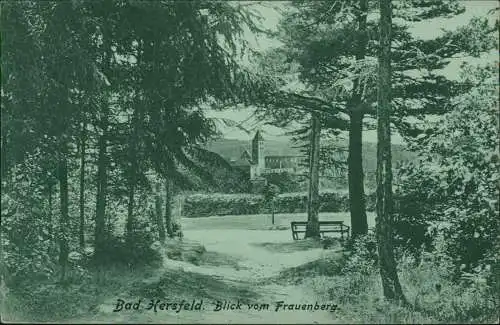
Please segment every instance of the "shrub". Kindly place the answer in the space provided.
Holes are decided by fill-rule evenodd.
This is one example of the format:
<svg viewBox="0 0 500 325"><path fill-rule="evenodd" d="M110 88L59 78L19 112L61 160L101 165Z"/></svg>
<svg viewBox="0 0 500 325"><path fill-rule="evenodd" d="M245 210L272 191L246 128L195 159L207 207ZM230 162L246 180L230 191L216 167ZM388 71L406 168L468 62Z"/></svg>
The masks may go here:
<svg viewBox="0 0 500 325"><path fill-rule="evenodd" d="M495 319L496 312L498 307L495 301L496 291L486 284L487 275L481 272L455 280L453 279L455 274L453 260L438 249L434 253L424 252L421 261L416 265L411 258L402 259L400 277L409 301L414 308L443 322L458 322L465 323L488 322ZM441 238L438 246L443 244Z"/></svg>
<svg viewBox="0 0 500 325"><path fill-rule="evenodd" d="M337 322L375 323L491 323L497 320L498 301L496 301L497 291L486 283L490 270L484 269L473 274L466 274L457 280L453 280L454 268L453 259L446 255L442 239L438 239L437 248L432 253L423 251L420 263L415 263L414 256L404 254L399 261L398 273L406 297L411 306L398 306L383 299L380 276L376 261L375 237L371 234L346 243L348 254L335 261L322 260L329 263L328 269L333 271L327 276L321 275L304 277L305 284L314 288L318 295L334 302L342 306L336 312Z"/></svg>
<svg viewBox="0 0 500 325"><path fill-rule="evenodd" d="M303 177L286 172L282 173L275 173L265 174L264 176L269 184L273 184L279 187L282 192L298 192L306 189L307 187L304 182Z"/></svg>
<svg viewBox="0 0 500 325"><path fill-rule="evenodd" d="M51 237L47 230L45 211L41 209L28 207L18 199L2 192L2 215L1 240L2 249L1 258L3 262L1 269L2 275L9 285L16 285L28 278L32 279L41 280L49 278L54 273L55 265L55 261L50 255L53 245L51 242ZM33 193L34 198L38 193Z"/></svg>
<svg viewBox="0 0 500 325"><path fill-rule="evenodd" d="M162 259L160 252L154 247L155 238L148 221L138 219L140 220L135 220L132 227L133 231L131 235L130 242L127 243L124 237L115 235L109 232L107 233L106 245L104 248L103 256L106 256L106 260L101 262L108 264L119 264L133 267L141 265L154 265L159 263Z"/></svg>
<svg viewBox="0 0 500 325"><path fill-rule="evenodd" d="M376 269L378 261L376 237L374 233L368 233L370 234L355 237L355 239L351 238L344 243L344 247L348 253L344 266L342 270L342 274L360 273L361 274L370 274Z"/></svg>
<svg viewBox="0 0 500 325"><path fill-rule="evenodd" d="M268 207L262 195L246 194L193 194L185 197L183 208L183 216L195 218L200 217L206 217L214 215L234 215L257 214L268 213ZM298 213L307 211L307 193L284 193L277 196L275 202L275 213ZM336 191L320 193L320 212L341 212L348 211L349 205L347 192ZM375 196L371 194L367 196L367 210L373 210L375 205Z"/></svg>
<svg viewBox="0 0 500 325"><path fill-rule="evenodd" d="M413 146L419 157L399 170L401 183L397 193L405 199L398 209L397 228L399 232L399 244L410 250L418 251L422 245L428 250L433 250L433 238L443 236L445 254L452 258L457 273L470 272L476 268L496 267L494 249L498 244L498 229L500 164L498 152L498 97L496 87L491 86L498 78L496 69L466 67L464 79L478 85L468 92L452 99L453 109L441 117L437 123L417 139ZM409 228L407 232L403 231L404 227Z"/></svg>

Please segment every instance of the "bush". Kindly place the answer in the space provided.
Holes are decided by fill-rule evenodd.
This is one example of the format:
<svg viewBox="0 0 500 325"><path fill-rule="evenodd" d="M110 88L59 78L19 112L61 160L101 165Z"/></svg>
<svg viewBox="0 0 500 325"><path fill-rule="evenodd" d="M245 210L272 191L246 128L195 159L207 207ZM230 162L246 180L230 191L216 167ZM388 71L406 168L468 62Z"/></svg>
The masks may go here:
<svg viewBox="0 0 500 325"><path fill-rule="evenodd" d="M154 247L155 238L148 221L144 220L135 220L132 227L133 231L129 243L127 243L124 237L113 235L112 233L108 233L105 247L104 248L103 256L106 256L106 260L101 262L105 264L119 264L133 267L141 265L155 265L162 261L161 253Z"/></svg>
<svg viewBox="0 0 500 325"><path fill-rule="evenodd" d="M423 252L419 263L415 263L414 256L404 254L399 261L398 274L406 297L410 306L398 306L383 299L380 276L376 261L375 235L370 234L345 243L348 253L342 258L330 261L324 258L323 262L328 264L327 268L334 271L327 275L306 276L304 285L312 287L318 295L334 302L342 306L336 312L337 322L374 323L491 323L497 320L498 302L495 300L498 292L484 280L490 276L489 270L484 269L454 280L454 262L445 252L442 239L438 239L437 248L433 253Z"/></svg>
<svg viewBox="0 0 500 325"><path fill-rule="evenodd" d="M303 177L286 172L281 173L275 173L265 174L264 176L266 179L268 184L273 184L279 187L282 192L298 192L306 189L307 187L303 179Z"/></svg>
<svg viewBox="0 0 500 325"><path fill-rule="evenodd" d="M359 236L355 239L350 238L343 243L344 253L340 258L332 259L326 259L323 261L329 264L330 273L324 273L330 277L318 277L312 280L311 285L319 292L324 294L327 298L345 306L359 305L373 296L373 290L367 290L367 288L372 288L377 281L378 273L377 263L378 261L376 239L373 233L367 235ZM360 318L352 318L351 320Z"/></svg>
<svg viewBox="0 0 500 325"><path fill-rule="evenodd" d="M3 262L1 268L1 274L8 284L14 286L28 278L32 280L43 280L48 278L53 274L56 267L55 260L51 256L54 246L51 242L51 237L47 230L46 219L46 213L41 209L26 207L23 201L5 193L2 193L1 202L2 213L1 242L2 249L1 258ZM33 193L34 197L39 193Z"/></svg>
<svg viewBox="0 0 500 325"><path fill-rule="evenodd" d="M365 237L346 243L350 253L346 258L341 276L335 276L319 284L320 290L329 292L329 298L343 303L347 307L340 312L350 320L355 319L365 323L403 322L418 323L431 322L486 323L498 321L498 284L500 244L498 240L498 230L500 163L498 152L498 96L496 87L491 87L498 79L497 70L469 69L467 73L469 82L481 85L453 99L451 111L440 118L434 126L421 135L412 146L419 156L399 169L399 187L396 191L395 247L399 252L398 273L405 296L412 307L391 306L376 297L382 293L379 273L374 262L376 255L373 251L374 238Z"/></svg>
<svg viewBox="0 0 500 325"><path fill-rule="evenodd" d="M246 194L214 194L210 195L202 194L193 194L195 195L186 196L183 205L183 216L192 218L213 216L214 215L234 215L257 214L268 213L268 207L262 195ZM298 213L307 211L307 193L284 193L277 196L275 203L275 213ZM349 210L348 192L333 191L320 193L320 212L344 212ZM368 211L374 210L375 205L375 196L372 194L366 197Z"/></svg>
<svg viewBox="0 0 500 325"><path fill-rule="evenodd" d="M487 285L485 280L488 276L484 273L478 273L470 277L462 277L456 280L453 279L455 274L453 260L439 249L433 253L423 252L421 261L416 266L411 257L403 259L401 266L400 278L409 301L415 308L443 322L456 322L465 323L488 322L494 320L498 306L495 301L496 291ZM438 246L444 244L440 238Z"/></svg>
<svg viewBox="0 0 500 325"><path fill-rule="evenodd" d="M409 254L419 260L422 250L431 251L433 244L433 234L427 230L436 219L436 215L432 211L432 205L424 200L415 200L415 195L406 193L405 195L400 195L397 206L397 213L394 214L394 221L393 225L394 235L394 245L397 255Z"/></svg>
<svg viewBox="0 0 500 325"><path fill-rule="evenodd" d="M378 261L377 245L376 238L374 233L370 233L366 235L358 236L354 239L352 237L344 243L344 247L348 253L344 266L342 269L342 274L349 274L353 273L368 274L372 273L376 269Z"/></svg>
<svg viewBox="0 0 500 325"><path fill-rule="evenodd" d="M498 80L497 69L467 67L462 76L467 81L478 85L466 93L452 99L453 109L442 117L413 143L414 150L418 152L418 158L402 167L399 171L401 183L397 193L404 199L398 210L397 227L400 239L399 244L412 251L418 251L422 245L428 250L434 249L433 238L442 237L444 242L444 252L452 259L459 277L461 272L471 272L476 268L496 268L495 248L498 244L498 231L500 163L498 152L498 96L496 87L490 86ZM402 231L407 226L408 231Z"/></svg>

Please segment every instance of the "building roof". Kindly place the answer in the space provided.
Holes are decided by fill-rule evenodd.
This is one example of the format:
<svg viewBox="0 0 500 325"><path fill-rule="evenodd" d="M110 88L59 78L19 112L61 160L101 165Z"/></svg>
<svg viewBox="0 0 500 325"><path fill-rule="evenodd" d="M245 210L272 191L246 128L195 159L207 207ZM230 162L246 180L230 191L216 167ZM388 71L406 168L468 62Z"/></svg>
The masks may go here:
<svg viewBox="0 0 500 325"><path fill-rule="evenodd" d="M290 158L304 158L304 155L265 155L265 158L271 159Z"/></svg>
<svg viewBox="0 0 500 325"><path fill-rule="evenodd" d="M243 148L241 150L241 156L240 154L238 158L234 157L229 160L229 162L232 166L239 167L247 166L251 166L252 162L252 158L248 150L249 149Z"/></svg>
<svg viewBox="0 0 500 325"><path fill-rule="evenodd" d="M251 155L247 149L244 149L244 150L241 155L240 157L241 159L252 160L252 156Z"/></svg>
<svg viewBox="0 0 500 325"><path fill-rule="evenodd" d="M261 130L257 130L257 131L254 137L253 141L264 141L264 139L260 131Z"/></svg>
<svg viewBox="0 0 500 325"><path fill-rule="evenodd" d="M219 140L212 141L208 149L219 154L232 164L235 164L249 166L252 164L251 157L252 159L251 142L249 141L238 140L232 139L217 139ZM304 153L291 142L289 141L283 141L270 139L265 141L263 152L263 156L266 158L277 158L284 157L282 158L296 157L300 159L305 158ZM250 162L246 162L243 158L249 159L248 158L245 150L248 154ZM257 138L262 137L256 134Z"/></svg>
<svg viewBox="0 0 500 325"><path fill-rule="evenodd" d="M251 166L251 164L249 160L243 159L232 159L228 162L233 166L236 167L244 167Z"/></svg>

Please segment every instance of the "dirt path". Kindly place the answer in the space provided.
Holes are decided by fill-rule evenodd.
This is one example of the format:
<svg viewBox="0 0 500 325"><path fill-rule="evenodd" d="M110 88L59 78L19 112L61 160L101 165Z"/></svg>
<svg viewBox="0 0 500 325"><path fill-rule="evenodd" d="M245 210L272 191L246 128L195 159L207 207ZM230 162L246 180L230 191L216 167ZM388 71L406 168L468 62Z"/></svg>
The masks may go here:
<svg viewBox="0 0 500 325"><path fill-rule="evenodd" d="M239 259L238 266L242 267L239 271L218 268L212 269L225 277L224 278L249 284L260 297L257 301L261 303L266 303L270 305L269 311L244 310L237 313L231 311L224 313L220 312L211 312L230 322L239 323L248 321L252 322L279 323L332 323L334 319L334 313L322 311L294 310L283 310L275 311L277 301L283 301L287 304L323 304L334 303L329 301L319 301L310 289L301 285L279 285L265 280L278 275L283 270L301 265L318 259L324 256L325 252L322 248L308 248L299 242L293 242L289 231L239 230L224 231L220 230L193 230L188 232L186 236L203 244L207 250L230 255ZM199 271L203 272L209 270L205 267L201 267Z"/></svg>
<svg viewBox="0 0 500 325"><path fill-rule="evenodd" d="M186 239L201 243L209 253L214 253L224 257L227 263L219 263L195 265L183 261L165 260L165 271L143 281L143 287L137 297L131 297L129 288L124 288L123 297L112 297L99 307L99 312L90 319L78 320L87 322L156 323L335 323L335 312L328 311L335 302L318 299L310 289L303 285L279 284L270 280L284 270L316 260L324 256L327 252L320 248L313 248L306 242L293 242L288 231L240 230L186 230L184 234ZM144 309L153 297L160 299L163 294L162 302L179 302L184 300L190 303L193 299L198 303L203 299L202 310L181 310L180 312L160 310L156 312ZM113 312L118 298L137 303L138 297L147 296L144 292L149 293L149 298L142 301L141 309ZM301 308L308 308L309 304L318 310L290 310L281 308L276 311L278 300L288 305L297 304ZM234 304L235 310L216 310L218 301ZM163 288L157 297L158 288Z"/></svg>

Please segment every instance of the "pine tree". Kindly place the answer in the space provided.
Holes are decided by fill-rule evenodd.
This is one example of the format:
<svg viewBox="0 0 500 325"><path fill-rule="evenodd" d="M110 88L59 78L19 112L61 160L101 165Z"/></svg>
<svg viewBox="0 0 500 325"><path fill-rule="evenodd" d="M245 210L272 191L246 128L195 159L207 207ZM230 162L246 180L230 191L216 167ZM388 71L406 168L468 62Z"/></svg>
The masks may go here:
<svg viewBox="0 0 500 325"><path fill-rule="evenodd" d="M356 1L337 2L317 1L292 1L293 7L285 13L280 26L279 38L285 45L263 56L263 71L269 71L279 76L274 91L269 89L269 97L264 100L258 116L278 126L288 125L304 112L319 111L328 128L335 130L348 130L350 135L348 164L352 230L354 235L366 233L366 215L364 211L364 199L361 136L365 121L375 116L376 89L377 45L377 20L366 21L366 15L379 12L375 1ZM446 104L447 97L461 91L459 85L434 72L446 66L449 58L462 51L478 54L491 46L491 32L482 19L472 21L467 25L431 40L416 39L409 32L406 22L462 13L464 9L458 1L432 2L411 1L398 3L394 13L404 21L393 22L393 60L394 66L392 103L395 108L391 121L403 136L417 136L420 132L418 124L410 121L428 114L442 114L449 108ZM418 78L409 76L408 71L414 69L428 71ZM476 35L477 41L472 44L466 42L464 35ZM299 82L303 85L302 89L295 89L285 85ZM345 126L346 119L350 124Z"/></svg>
<svg viewBox="0 0 500 325"><path fill-rule="evenodd" d="M205 116L205 107L226 103L247 102L263 89L249 72L240 66L237 57L241 49L236 45L243 34L243 24L255 31L254 17L245 8L229 3L195 2L129 2L117 1L95 2L75 1L53 2L2 2L2 71L2 195L5 187L11 194L23 186L15 182L20 177L33 177L46 187L44 199L35 199L47 207L50 229L52 220L60 220L56 235L59 245L61 270L65 270L68 253L76 246L82 247L85 241L85 203L95 200L94 257L98 263L105 261L110 228L117 213L108 208L110 203L122 203L128 189L129 225L133 225L139 208L146 206L136 196L151 191L145 175L154 170L162 180L180 188L194 186L198 180L214 181L208 166L221 165L221 159L203 148L203 144L216 133L215 124ZM55 194L59 196L59 219L51 218L56 206ZM79 218L71 216L72 204L79 207ZM95 182L85 182L86 172L95 174ZM70 227L79 230L74 239L70 234ZM81 159L79 174L75 169Z"/></svg>
<svg viewBox="0 0 500 325"><path fill-rule="evenodd" d="M309 176L308 199L308 207L307 211L308 221L306 228L305 238L320 238L319 217L319 158L320 142L321 126L320 121L317 115L313 113L311 117L310 151L309 160Z"/></svg>
<svg viewBox="0 0 500 325"><path fill-rule="evenodd" d="M377 112L377 212L376 223L379 263L381 277L382 281L383 291L385 298L406 303L406 300L403 294L397 273L392 241L393 241L393 234L392 230L393 218L392 177L391 142L390 122L391 110L391 43L392 37L391 33L392 11L390 0L380 0L380 11L381 15L380 24L380 45L378 73L378 84L377 95L378 99Z"/></svg>

